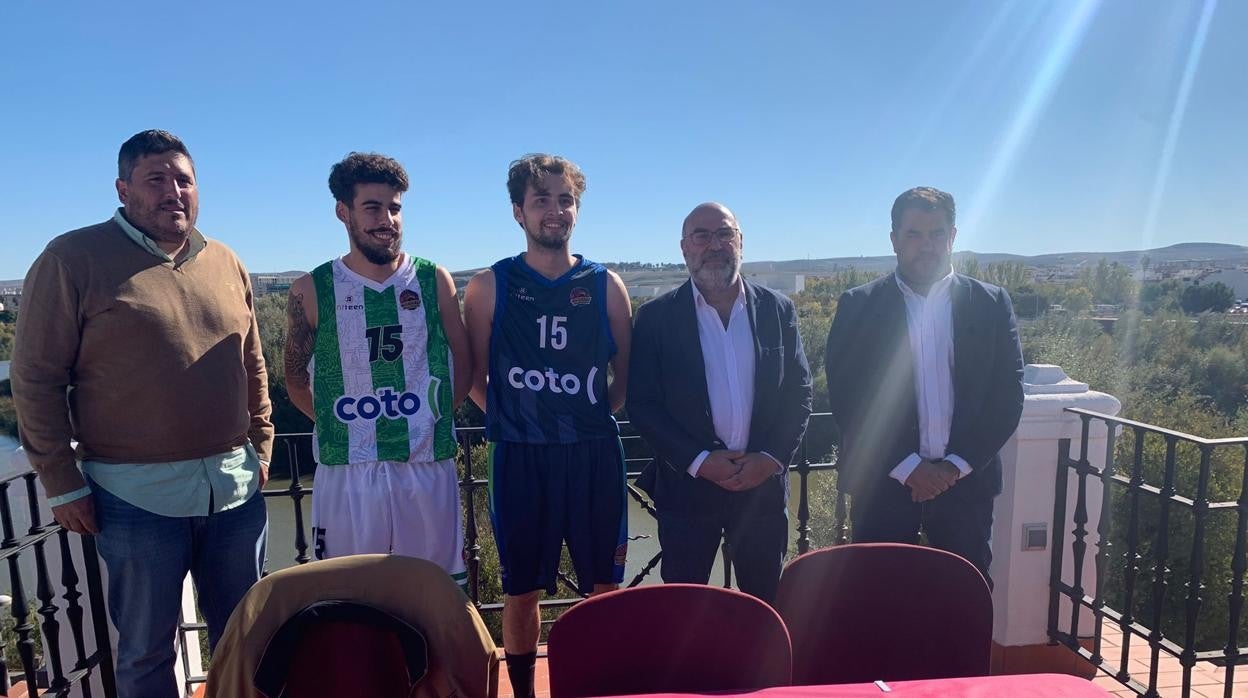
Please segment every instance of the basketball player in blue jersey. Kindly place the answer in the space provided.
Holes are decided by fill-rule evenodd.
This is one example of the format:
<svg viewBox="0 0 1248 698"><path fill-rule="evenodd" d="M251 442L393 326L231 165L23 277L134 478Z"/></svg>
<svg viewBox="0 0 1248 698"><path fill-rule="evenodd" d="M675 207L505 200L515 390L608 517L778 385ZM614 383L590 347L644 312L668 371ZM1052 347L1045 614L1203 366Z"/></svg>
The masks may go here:
<svg viewBox="0 0 1248 698"><path fill-rule="evenodd" d="M624 284L616 274L571 252L569 244L586 181L578 166L563 158L537 153L511 163L508 185L515 220L526 233L526 251L477 274L466 287L465 312L475 371L471 397L485 411L490 450L490 509L502 570L504 594L503 637L509 676L517 698L530 697L540 628L539 592L554 593L562 545L566 540L581 594L611 591L622 581L627 544L625 471L616 422L611 413L624 405L631 331L631 306Z"/></svg>

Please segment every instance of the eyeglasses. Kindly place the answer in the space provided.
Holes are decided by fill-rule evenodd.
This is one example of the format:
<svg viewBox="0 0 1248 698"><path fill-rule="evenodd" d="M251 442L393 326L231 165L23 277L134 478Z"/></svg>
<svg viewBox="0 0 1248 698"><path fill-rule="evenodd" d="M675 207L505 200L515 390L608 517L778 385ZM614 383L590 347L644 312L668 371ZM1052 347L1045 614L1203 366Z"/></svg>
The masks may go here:
<svg viewBox="0 0 1248 698"><path fill-rule="evenodd" d="M729 227L725 227L714 231L700 230L694 232L685 237L697 246L704 246L709 244L713 238L726 245L732 244L736 240L739 233L739 229Z"/></svg>

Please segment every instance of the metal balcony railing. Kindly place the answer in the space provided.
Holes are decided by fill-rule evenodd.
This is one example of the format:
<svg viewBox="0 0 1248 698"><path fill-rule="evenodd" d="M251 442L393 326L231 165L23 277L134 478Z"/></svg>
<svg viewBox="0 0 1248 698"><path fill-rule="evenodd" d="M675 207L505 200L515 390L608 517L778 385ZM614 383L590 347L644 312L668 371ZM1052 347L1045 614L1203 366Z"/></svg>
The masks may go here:
<svg viewBox="0 0 1248 698"><path fill-rule="evenodd" d="M1228 698L1233 695L1236 668L1248 655L1240 639L1248 536L1248 437L1208 439L1118 417L1072 408L1083 424L1077 456L1071 457L1071 439L1060 441L1057 466L1048 629L1051 639L1068 647L1142 696L1158 696L1159 671L1167 657L1176 658L1182 670L1182 696L1192 695L1194 670L1222 671L1222 693ZM1095 427L1109 430L1103 470L1089 462L1089 435ZM1095 553L1089 561L1089 507L1099 503L1100 514L1095 523ZM1116 652L1105 652L1105 636L1112 631L1122 637ZM1094 565L1095 584L1085 589L1087 565ZM1061 522L1074 523L1068 539ZM1132 653L1147 647L1144 658ZM1073 496L1073 506L1068 519L1068 502ZM1133 659L1148 666L1144 672ZM1068 552L1071 566L1064 570Z"/></svg>

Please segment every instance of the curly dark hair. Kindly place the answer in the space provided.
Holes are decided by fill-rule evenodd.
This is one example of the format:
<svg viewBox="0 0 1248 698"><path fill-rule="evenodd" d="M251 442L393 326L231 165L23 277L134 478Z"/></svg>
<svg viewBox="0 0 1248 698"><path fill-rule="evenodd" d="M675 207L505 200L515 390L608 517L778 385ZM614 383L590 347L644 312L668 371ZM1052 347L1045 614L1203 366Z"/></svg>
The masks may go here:
<svg viewBox="0 0 1248 698"><path fill-rule="evenodd" d="M954 199L951 194L932 187L921 186L907 190L897 197L891 209L891 217L892 231L896 231L905 209L914 208L924 211L942 210L946 215L950 228L955 225L956 209Z"/></svg>
<svg viewBox="0 0 1248 698"><path fill-rule="evenodd" d="M578 166L565 158L542 153L527 155L510 163L507 185L511 201L514 205L523 206L525 194L529 183L549 174L563 176L571 187L578 206L582 195L586 188L585 176Z"/></svg>
<svg viewBox="0 0 1248 698"><path fill-rule="evenodd" d="M334 199L350 206L354 200L356 185L364 183L376 183L389 185L401 193L406 192L409 187L409 179L405 170L397 160L377 153L351 152L341 161L333 166L327 182Z"/></svg>
<svg viewBox="0 0 1248 698"><path fill-rule="evenodd" d="M193 161L186 146L178 137L164 130L150 129L138 133L126 140L120 148L118 156L118 178L124 181L129 181L135 167L143 156L161 154L172 151L182 154L189 160Z"/></svg>

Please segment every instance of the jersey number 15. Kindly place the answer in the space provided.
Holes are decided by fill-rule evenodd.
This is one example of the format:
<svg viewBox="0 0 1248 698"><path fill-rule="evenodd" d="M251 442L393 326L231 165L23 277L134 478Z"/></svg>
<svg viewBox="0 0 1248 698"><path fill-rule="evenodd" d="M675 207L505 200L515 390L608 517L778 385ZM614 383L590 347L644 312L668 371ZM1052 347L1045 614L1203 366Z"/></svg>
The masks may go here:
<svg viewBox="0 0 1248 698"><path fill-rule="evenodd" d="M568 334L567 328L563 325L567 320L567 316L552 316L549 323L549 346L557 351L565 348L567 344ZM547 348L547 330L548 316L544 315L539 317L536 321L539 326L539 348Z"/></svg>
<svg viewBox="0 0 1248 698"><path fill-rule="evenodd" d="M365 333L368 341L370 362L376 361L380 358L388 362L396 361L403 353L402 330L402 325L387 325L368 328Z"/></svg>

